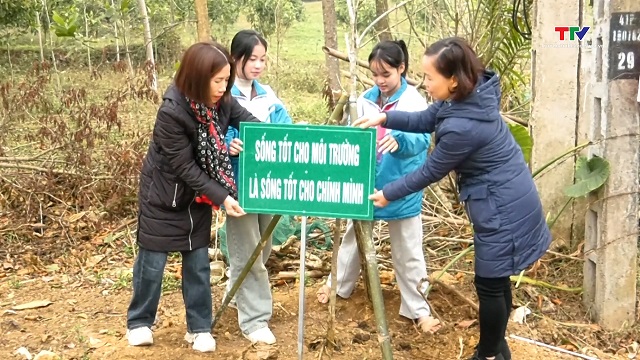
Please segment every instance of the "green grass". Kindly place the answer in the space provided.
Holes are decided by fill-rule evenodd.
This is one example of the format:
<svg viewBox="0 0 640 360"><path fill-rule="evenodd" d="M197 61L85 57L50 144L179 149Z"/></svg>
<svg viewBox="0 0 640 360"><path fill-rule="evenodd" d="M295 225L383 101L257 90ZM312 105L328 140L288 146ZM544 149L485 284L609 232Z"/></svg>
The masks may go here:
<svg viewBox="0 0 640 360"><path fill-rule="evenodd" d="M324 84L325 56L322 47L324 43L322 5L320 1L304 2L305 12L305 20L293 24L278 41L275 35L269 39L269 64L262 80L273 87L285 104L294 121L304 121L312 123L320 123L325 121L329 113L322 95ZM103 78L99 81L92 81L86 68L61 64L61 81L66 88L74 85L95 86L95 95L102 96L111 88L123 82L125 75L113 73L108 64L102 64L101 71ZM152 123L155 113L152 104L132 104L123 109L122 113L125 121L133 127L147 130ZM56 51L82 64L86 63L86 48L73 39L59 39L54 36ZM24 33L11 42L13 54L30 53L32 59L36 61L39 57L38 41L35 34ZM227 45L238 30L252 28L245 18L241 15L238 22L223 32L215 26L212 27L212 36ZM196 33L193 23L175 28L182 46L186 47L196 41ZM89 44L97 50L92 52L92 60L94 67L101 62L98 54L103 46L113 46L115 42L112 37L107 36L94 40ZM129 32L129 47L135 49L132 55L135 61L145 56L140 51L143 40L138 30ZM171 64L163 64L160 76L160 88L164 89L171 81L172 69ZM339 26L338 34L339 50L345 52L345 36L347 29ZM369 41L359 51L359 58L366 58L375 42ZM406 21L399 25L394 31L401 36L410 32ZM405 16L403 11L397 11L391 15L391 23L403 20ZM0 73L8 73L6 56L0 55ZM411 54L419 54L423 50L417 41L411 41ZM413 56L411 70L418 70L418 56ZM13 67L26 66L32 62L21 60ZM346 62L341 62L341 69L348 69ZM151 25L160 28L160 23ZM51 55L45 50L45 57Z"/></svg>

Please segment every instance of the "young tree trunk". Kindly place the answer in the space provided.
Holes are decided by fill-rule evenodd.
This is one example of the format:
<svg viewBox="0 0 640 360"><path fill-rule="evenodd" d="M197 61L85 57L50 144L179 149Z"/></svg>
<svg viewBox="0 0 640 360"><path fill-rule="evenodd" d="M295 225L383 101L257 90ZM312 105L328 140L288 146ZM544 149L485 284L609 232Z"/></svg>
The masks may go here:
<svg viewBox="0 0 640 360"><path fill-rule="evenodd" d="M55 74L56 74L57 86L59 91L61 88L61 83L59 74L57 68L57 63L54 50L54 45L53 36L51 32L52 31L48 31L49 35L50 50L51 52L52 62ZM51 21L49 17L47 5L46 0L42 0L42 2L43 10L46 16L47 22L49 24L51 24Z"/></svg>
<svg viewBox="0 0 640 360"><path fill-rule="evenodd" d="M169 6L171 22L173 25L175 22L175 4L174 0L169 0Z"/></svg>
<svg viewBox="0 0 640 360"><path fill-rule="evenodd" d="M338 47L337 34L337 18L334 0L322 0L323 21L324 29L324 39L326 47L337 49ZM341 91L340 82L340 75L339 60L325 53L325 59L327 71L327 81L332 94L331 108L335 106L336 99L339 95Z"/></svg>
<svg viewBox="0 0 640 360"><path fill-rule="evenodd" d="M83 11L84 15L85 31L85 36L88 40L89 36L88 29L88 22L87 11L86 0L84 3L84 7ZM91 48L87 46L87 51L88 63L89 71L92 72L91 53Z"/></svg>
<svg viewBox="0 0 640 360"><path fill-rule="evenodd" d="M120 50L119 46L118 29L118 25L117 21L115 21L113 27L114 25L114 31L116 50L116 61L119 62L120 60ZM112 9L113 7L115 10L114 0L111 0Z"/></svg>
<svg viewBox="0 0 640 360"><path fill-rule="evenodd" d="M281 4L280 0L277 0L276 4L275 19L275 24L276 46L276 58L275 71L276 89L280 89L279 82L279 67L280 53L282 37L281 24L280 16ZM279 90L276 90L276 95L279 96Z"/></svg>
<svg viewBox="0 0 640 360"><path fill-rule="evenodd" d="M157 92L157 75L155 67L154 53L152 41L151 30L145 0L138 0L138 4L140 13L142 18L144 29L144 38L146 50L147 60L149 62L149 66L151 66L152 78L151 89Z"/></svg>
<svg viewBox="0 0 640 360"><path fill-rule="evenodd" d="M130 55L129 48L128 49L127 31L126 33L127 24L123 19L122 22L122 30L123 42L125 47L126 59L130 74L133 76L134 72Z"/></svg>
<svg viewBox="0 0 640 360"><path fill-rule="evenodd" d="M7 40L7 47L8 63L10 68L11 76L11 83L13 83L14 79L14 72L11 59L11 55L9 42Z"/></svg>
<svg viewBox="0 0 640 360"><path fill-rule="evenodd" d="M38 36L40 52L40 59L42 64L45 60L44 59L44 50L42 32L42 26L40 18L40 12L36 10L35 14L37 27ZM36 0L36 4L37 4L37 0Z"/></svg>
<svg viewBox="0 0 640 360"><path fill-rule="evenodd" d="M197 20L197 29L198 41L211 41L210 26L208 14L207 0L195 0L195 8Z"/></svg>
<svg viewBox="0 0 640 360"><path fill-rule="evenodd" d="M375 28L378 34L378 38L380 41L393 40L389 29L389 24L388 17L384 16L375 26ZM387 0L375 0L376 9L376 13L377 17L378 17L385 13L388 9L388 4Z"/></svg>

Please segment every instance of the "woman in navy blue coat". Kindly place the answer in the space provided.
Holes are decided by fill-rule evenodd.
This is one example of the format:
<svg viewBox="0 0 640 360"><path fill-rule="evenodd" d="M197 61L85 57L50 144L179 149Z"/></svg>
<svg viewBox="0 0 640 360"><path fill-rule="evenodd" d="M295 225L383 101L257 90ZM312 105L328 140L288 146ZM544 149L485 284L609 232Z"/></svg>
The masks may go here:
<svg viewBox="0 0 640 360"><path fill-rule="evenodd" d="M520 148L502 119L499 110L501 95L498 75L486 69L469 45L461 38L447 38L439 41L427 48L422 63L427 91L436 100L435 104L421 112L406 112L392 111L359 119L353 124L364 128L381 125L387 128L410 132L427 133L435 132L436 147L421 168L385 186L370 197L376 207L384 207L390 202L419 191L441 179L453 170L457 172L460 196L474 229L475 270L475 284L480 304L480 341L472 359L482 360L486 359L509 360L511 355L504 337L512 303L510 276L530 266L545 253L551 241L551 236L545 220L538 193Z"/></svg>

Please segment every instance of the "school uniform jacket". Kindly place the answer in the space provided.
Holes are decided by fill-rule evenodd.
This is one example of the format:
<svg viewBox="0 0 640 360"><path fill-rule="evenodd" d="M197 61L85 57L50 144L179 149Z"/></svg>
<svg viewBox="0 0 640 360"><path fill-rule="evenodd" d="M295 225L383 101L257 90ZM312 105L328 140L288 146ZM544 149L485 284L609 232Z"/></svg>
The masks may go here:
<svg viewBox="0 0 640 360"><path fill-rule="evenodd" d="M430 135L426 133L419 134L394 130L382 129L391 134L398 141L399 148L394 152L383 154L377 162L375 184L376 189L382 189L385 185L398 179L419 168L425 162L430 142ZM400 88L381 109L378 105L378 100L380 96L380 90L376 85L361 95L357 101L358 116L371 115L392 110L405 111L421 111L427 109L427 104L423 96L418 92L416 88L407 84L406 80L402 78ZM422 192L416 192L397 198L385 208L374 208L374 218L384 220L395 220L404 219L416 216L421 213L422 199Z"/></svg>
<svg viewBox="0 0 640 360"><path fill-rule="evenodd" d="M276 95L269 85L260 84L257 80L253 80L253 87L257 95L251 99L242 93L235 84L232 88L231 94L238 102L242 106L262 122L266 123L291 124L292 120L280 99ZM239 138L239 128L233 125L228 128L226 136L227 146L235 138ZM232 156L231 161L234 171L234 177L238 183L239 175L239 156Z"/></svg>

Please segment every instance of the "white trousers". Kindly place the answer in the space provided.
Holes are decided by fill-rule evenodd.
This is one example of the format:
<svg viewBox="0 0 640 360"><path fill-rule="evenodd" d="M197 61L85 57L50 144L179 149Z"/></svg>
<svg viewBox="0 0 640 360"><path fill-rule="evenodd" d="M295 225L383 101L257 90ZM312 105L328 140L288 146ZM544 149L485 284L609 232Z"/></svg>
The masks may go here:
<svg viewBox="0 0 640 360"><path fill-rule="evenodd" d="M421 219L419 215L415 217L405 219L388 221L390 237L392 259L397 283L400 290L401 298L400 315L412 319L416 319L431 315L430 308L417 288L421 280L427 277L426 264L422 248L423 231ZM347 228L338 252L337 271L337 295L343 298L348 298L352 294L360 274L360 258L355 237L353 222L348 219ZM421 293L425 292L428 285L426 281L422 284ZM330 275L326 285L331 286Z"/></svg>

